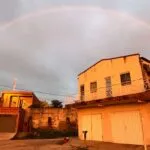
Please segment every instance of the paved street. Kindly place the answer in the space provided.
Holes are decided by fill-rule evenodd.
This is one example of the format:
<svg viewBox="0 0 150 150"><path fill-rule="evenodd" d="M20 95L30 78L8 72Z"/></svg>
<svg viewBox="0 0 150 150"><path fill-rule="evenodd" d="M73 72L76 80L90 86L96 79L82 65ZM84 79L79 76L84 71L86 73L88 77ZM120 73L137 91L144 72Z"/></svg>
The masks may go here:
<svg viewBox="0 0 150 150"><path fill-rule="evenodd" d="M81 141L75 138L72 138L69 143L65 144L63 144L62 139L52 140L47 139L41 140L23 140L5 141L0 141L0 150L143 150L143 147L137 146L125 145L121 145L108 143L92 142L88 142L84 143L84 141ZM86 148L87 147L89 148Z"/></svg>

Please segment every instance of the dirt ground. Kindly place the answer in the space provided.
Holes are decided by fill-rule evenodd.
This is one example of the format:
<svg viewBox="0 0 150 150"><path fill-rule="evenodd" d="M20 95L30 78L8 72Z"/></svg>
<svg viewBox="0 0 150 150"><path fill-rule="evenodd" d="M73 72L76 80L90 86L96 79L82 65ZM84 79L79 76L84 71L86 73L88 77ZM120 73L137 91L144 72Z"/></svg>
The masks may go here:
<svg viewBox="0 0 150 150"><path fill-rule="evenodd" d="M26 140L14 140L4 141L0 141L0 150L143 150L145 149L141 146L124 145L118 144L107 143L97 142L92 142L86 141L86 143L83 141L81 141L76 138L71 138L69 142L65 144L63 144L63 139L54 139L48 140L50 139Z"/></svg>

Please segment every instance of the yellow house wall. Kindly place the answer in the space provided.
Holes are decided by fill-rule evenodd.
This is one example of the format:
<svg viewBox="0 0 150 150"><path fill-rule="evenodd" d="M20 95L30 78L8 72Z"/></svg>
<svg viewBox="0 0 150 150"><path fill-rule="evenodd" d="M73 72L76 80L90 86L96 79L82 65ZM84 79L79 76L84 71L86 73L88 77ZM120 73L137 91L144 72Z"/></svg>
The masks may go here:
<svg viewBox="0 0 150 150"><path fill-rule="evenodd" d="M25 109L29 107L31 104L32 106L33 100L32 96L29 96L27 97L20 94L4 94L3 97L3 107L9 107L9 104L11 100L11 96L12 98L12 103L16 103L15 104L11 106L15 107L19 107L20 100L24 101L23 102L22 107Z"/></svg>
<svg viewBox="0 0 150 150"><path fill-rule="evenodd" d="M79 98L80 96L80 86L83 85L84 85L85 91L85 101L87 101L97 99L106 98L106 91L105 78L109 76L111 76L112 88L112 96L118 96L131 94L135 93L142 92L144 91L144 87L143 76L141 67L139 59L139 55L134 55L136 56L130 56L122 58L113 59L109 60L104 60L100 62L85 72L78 76L78 88ZM127 73L125 72L130 72L132 83L131 85L122 86L121 83L120 78L120 74L123 73ZM97 81L97 92L93 93L90 92L90 83L96 81Z"/></svg>
<svg viewBox="0 0 150 150"><path fill-rule="evenodd" d="M102 115L102 127L103 141L108 142L113 142L112 135L111 127L110 114L116 112L123 112L136 111L140 111L140 116L141 114L143 128L144 136L144 140L146 144L150 144L150 132L149 128L150 124L150 104L143 104L141 105L127 105L113 106L105 108L91 108L79 109L78 112L78 126L79 138L83 140L82 125L81 126L82 117L83 115L87 115L100 114ZM97 128L99 128L98 125ZM131 134L133 134L132 132ZM129 136L130 138L130 135Z"/></svg>

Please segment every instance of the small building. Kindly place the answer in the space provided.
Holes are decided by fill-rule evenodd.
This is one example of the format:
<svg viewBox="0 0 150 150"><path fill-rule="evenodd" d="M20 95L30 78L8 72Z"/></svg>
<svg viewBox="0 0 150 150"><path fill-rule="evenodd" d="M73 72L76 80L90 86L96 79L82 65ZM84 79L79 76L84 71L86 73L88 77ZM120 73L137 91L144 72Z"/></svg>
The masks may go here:
<svg viewBox="0 0 150 150"><path fill-rule="evenodd" d="M150 130L149 132L150 121L150 61L142 56L141 58L139 54L133 54L131 55L123 56L101 60L84 71L78 75L78 94L80 95L80 99L74 104L78 109L78 120L79 138L83 140L84 138L88 140L100 141L117 143L141 145L145 144L150 145ZM84 131L87 131L86 137L83 135Z"/></svg>
<svg viewBox="0 0 150 150"><path fill-rule="evenodd" d="M2 137L1 135L4 135L4 133L9 133L13 135L14 136L17 132L26 131L26 132L31 131L32 116L30 116L29 109L28 109L31 105L35 104L39 104L40 102L33 92L19 91L2 91L1 97L0 108L0 140Z"/></svg>
<svg viewBox="0 0 150 150"><path fill-rule="evenodd" d="M33 92L27 91L15 91L12 90L8 91L2 91L2 95L1 99L2 103L2 107L23 107L21 108L26 109L28 108L32 105L35 104L39 104L40 102L39 100Z"/></svg>

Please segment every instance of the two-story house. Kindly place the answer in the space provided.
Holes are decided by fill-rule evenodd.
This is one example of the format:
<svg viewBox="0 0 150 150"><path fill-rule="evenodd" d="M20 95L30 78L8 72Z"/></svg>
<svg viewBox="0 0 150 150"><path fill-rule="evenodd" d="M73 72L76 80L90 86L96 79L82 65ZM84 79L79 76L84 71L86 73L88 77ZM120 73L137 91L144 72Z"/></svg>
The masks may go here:
<svg viewBox="0 0 150 150"><path fill-rule="evenodd" d="M99 61L78 75L78 93L80 98L76 105L78 109L78 117L79 135L80 139L85 139L84 131L87 131L86 138L88 140L92 140L109 142L129 144L136 144L141 145L145 144L150 144L150 133L149 129L150 123L150 103L149 105L150 97L150 60L140 56L139 54L133 54L131 55L123 56L112 58L107 59L103 59Z"/></svg>
<svg viewBox="0 0 150 150"><path fill-rule="evenodd" d="M32 117L30 113L29 107L34 104L39 104L40 102L39 100L33 92L25 91L15 91L10 90L6 91L2 91L1 95L0 104L0 139L9 139L13 137L14 137L17 132L22 132L22 131L26 132L31 131L32 123L31 125L32 121L31 119Z"/></svg>
<svg viewBox="0 0 150 150"><path fill-rule="evenodd" d="M103 59L98 62L89 68L79 74L78 79L78 83L80 96L80 100L90 101L91 100L102 99L108 97L113 97L131 94L135 93L139 93L145 91L145 90L150 88L150 61L144 58L140 58L140 54L134 54L132 55L119 57L107 59Z"/></svg>

